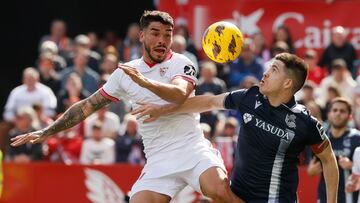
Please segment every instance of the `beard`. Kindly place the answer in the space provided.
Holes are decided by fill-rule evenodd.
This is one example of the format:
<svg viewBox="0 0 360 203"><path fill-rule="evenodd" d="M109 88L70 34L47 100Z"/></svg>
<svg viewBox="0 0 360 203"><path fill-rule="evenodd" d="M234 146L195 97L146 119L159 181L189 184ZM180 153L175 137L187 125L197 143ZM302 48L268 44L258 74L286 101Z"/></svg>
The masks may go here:
<svg viewBox="0 0 360 203"><path fill-rule="evenodd" d="M336 123L332 122L331 121L331 126L335 129L341 129L347 126L347 120L344 121Z"/></svg>
<svg viewBox="0 0 360 203"><path fill-rule="evenodd" d="M160 63L164 61L165 57L165 56L162 58L157 58L153 56L152 57L150 45L149 47L144 41L143 45L145 49L145 51L150 59L155 62Z"/></svg>

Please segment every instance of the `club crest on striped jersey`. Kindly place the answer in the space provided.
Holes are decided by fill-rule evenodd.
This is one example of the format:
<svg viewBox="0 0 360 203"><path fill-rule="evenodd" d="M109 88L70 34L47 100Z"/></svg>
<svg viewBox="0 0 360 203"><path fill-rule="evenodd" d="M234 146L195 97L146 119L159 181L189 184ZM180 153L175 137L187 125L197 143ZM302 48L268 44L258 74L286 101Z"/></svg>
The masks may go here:
<svg viewBox="0 0 360 203"><path fill-rule="evenodd" d="M166 73L169 68L167 67L161 67L159 70L161 78L162 77L166 74Z"/></svg>

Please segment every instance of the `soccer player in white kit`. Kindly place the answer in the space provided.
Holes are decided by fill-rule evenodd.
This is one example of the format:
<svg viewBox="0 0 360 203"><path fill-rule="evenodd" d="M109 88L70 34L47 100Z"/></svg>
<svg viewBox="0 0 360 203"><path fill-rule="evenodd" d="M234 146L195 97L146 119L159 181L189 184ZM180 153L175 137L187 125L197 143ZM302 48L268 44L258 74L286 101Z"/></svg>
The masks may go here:
<svg viewBox="0 0 360 203"><path fill-rule="evenodd" d="M121 99L131 99L134 103L134 107L143 102L160 104L175 103L181 105L190 95L194 95L194 88L196 81L196 71L191 61L183 55L171 52L170 47L172 42L173 20L168 13L157 11L145 11L140 20L141 31L140 40L143 44L143 57L120 66L110 77L106 84L91 96L73 105L55 122L42 130L18 136L12 139L12 146L17 146L29 142L36 143L44 140L51 135L75 125L97 110L113 101ZM163 117L152 123L143 123L144 118L139 120L139 132L142 136L147 161L139 178L131 190L130 203L162 203L168 202L187 185L213 199L218 203L223 202L235 203L242 202L230 189L225 167L219 154L204 137L199 123L198 114L176 114Z"/></svg>

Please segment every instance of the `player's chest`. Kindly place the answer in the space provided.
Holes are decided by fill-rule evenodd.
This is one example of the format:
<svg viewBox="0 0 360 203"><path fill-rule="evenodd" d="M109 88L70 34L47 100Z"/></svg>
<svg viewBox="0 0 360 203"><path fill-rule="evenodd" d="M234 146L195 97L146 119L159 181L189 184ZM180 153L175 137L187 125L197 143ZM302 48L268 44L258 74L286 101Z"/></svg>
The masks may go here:
<svg viewBox="0 0 360 203"><path fill-rule="evenodd" d="M140 86L135 82L129 78L128 79L123 81L123 86L126 92L129 96L132 99L136 101L153 101L152 99L157 97L154 93L147 89ZM142 75L148 79L161 83L170 84L172 79L170 73L169 68L165 67L157 67L156 69L149 71L145 71L141 73Z"/></svg>
<svg viewBox="0 0 360 203"><path fill-rule="evenodd" d="M303 137L301 133L302 131L301 129L302 127L296 115L292 113L288 112L284 112L277 110L265 105L258 103L243 109L242 110L243 127L250 139L259 141L259 143L273 144L277 144L280 142L288 143L297 142ZM305 131L305 129L302 130Z"/></svg>

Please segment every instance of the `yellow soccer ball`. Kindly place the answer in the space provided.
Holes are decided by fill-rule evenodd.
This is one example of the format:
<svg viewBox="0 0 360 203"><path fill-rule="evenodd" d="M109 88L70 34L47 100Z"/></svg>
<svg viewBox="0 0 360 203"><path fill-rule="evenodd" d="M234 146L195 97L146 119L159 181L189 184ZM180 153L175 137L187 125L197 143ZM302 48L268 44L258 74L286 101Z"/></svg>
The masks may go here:
<svg viewBox="0 0 360 203"><path fill-rule="evenodd" d="M206 55L212 60L218 63L225 63L230 62L236 59L240 54L242 50L243 42L243 35L239 28L235 25L229 22L224 21L220 21L210 25L206 30L203 35L202 39L202 43L203 49Z"/></svg>

